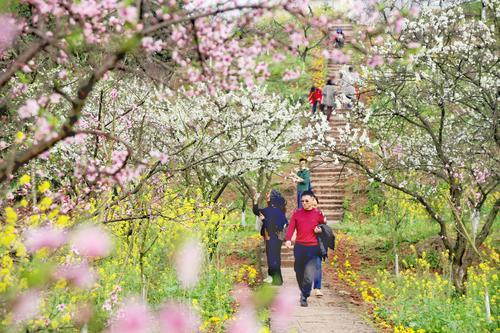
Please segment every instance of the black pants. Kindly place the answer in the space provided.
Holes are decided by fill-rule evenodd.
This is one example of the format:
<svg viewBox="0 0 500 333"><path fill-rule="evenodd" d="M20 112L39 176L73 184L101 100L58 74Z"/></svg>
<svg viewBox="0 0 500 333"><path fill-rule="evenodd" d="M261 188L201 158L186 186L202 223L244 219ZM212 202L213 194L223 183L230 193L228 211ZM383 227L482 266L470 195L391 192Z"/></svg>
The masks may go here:
<svg viewBox="0 0 500 333"><path fill-rule="evenodd" d="M320 249L318 245L312 246L307 246L296 243L294 247L294 256L295 260L294 264L294 268L296 275L297 282L302 294L306 298L310 296L311 291L316 269L316 261L318 256L320 256Z"/></svg>
<svg viewBox="0 0 500 333"><path fill-rule="evenodd" d="M283 285L283 280L281 270L281 251L282 241L278 239L276 235L272 235L269 240L266 240L266 254L268 266L268 275L272 277L273 281L272 282L273 285Z"/></svg>

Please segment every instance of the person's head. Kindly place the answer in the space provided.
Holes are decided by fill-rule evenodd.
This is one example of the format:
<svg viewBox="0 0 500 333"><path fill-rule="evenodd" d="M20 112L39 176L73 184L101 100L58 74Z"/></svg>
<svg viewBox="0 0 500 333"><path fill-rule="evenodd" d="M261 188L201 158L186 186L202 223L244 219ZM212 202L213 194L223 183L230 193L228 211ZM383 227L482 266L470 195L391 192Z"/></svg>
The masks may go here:
<svg viewBox="0 0 500 333"><path fill-rule="evenodd" d="M353 72L353 67L351 66L349 66L348 69L349 72Z"/></svg>
<svg viewBox="0 0 500 333"><path fill-rule="evenodd" d="M341 80L343 77L343 73L340 73L339 76Z"/></svg>
<svg viewBox="0 0 500 333"><path fill-rule="evenodd" d="M327 85L333 85L333 83L332 79L328 79L327 81Z"/></svg>
<svg viewBox="0 0 500 333"><path fill-rule="evenodd" d="M311 191L305 191L302 193L301 200L302 206L304 209L305 210L312 210L314 207L315 201L314 197L314 193Z"/></svg>
<svg viewBox="0 0 500 333"><path fill-rule="evenodd" d="M306 167L307 161L305 158L300 158L299 163L300 168L303 169Z"/></svg>
<svg viewBox="0 0 500 333"><path fill-rule="evenodd" d="M272 207L278 208L284 212L285 214L286 210L286 201L279 191L273 189L269 192L269 196L268 205Z"/></svg>
<svg viewBox="0 0 500 333"><path fill-rule="evenodd" d="M316 87L314 86L312 86L310 90L311 94L312 93L316 91Z"/></svg>

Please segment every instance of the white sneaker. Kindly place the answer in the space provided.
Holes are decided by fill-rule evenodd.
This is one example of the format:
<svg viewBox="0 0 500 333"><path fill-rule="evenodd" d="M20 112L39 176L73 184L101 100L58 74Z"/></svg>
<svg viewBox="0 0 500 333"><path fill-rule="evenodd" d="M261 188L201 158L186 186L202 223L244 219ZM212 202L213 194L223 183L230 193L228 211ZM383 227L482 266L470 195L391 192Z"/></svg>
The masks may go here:
<svg viewBox="0 0 500 333"><path fill-rule="evenodd" d="M269 283L270 285L273 281L272 277L271 276L267 276L263 281L265 283Z"/></svg>
<svg viewBox="0 0 500 333"><path fill-rule="evenodd" d="M322 289L314 289L314 293L316 297L322 297L323 295L322 291L320 290Z"/></svg>

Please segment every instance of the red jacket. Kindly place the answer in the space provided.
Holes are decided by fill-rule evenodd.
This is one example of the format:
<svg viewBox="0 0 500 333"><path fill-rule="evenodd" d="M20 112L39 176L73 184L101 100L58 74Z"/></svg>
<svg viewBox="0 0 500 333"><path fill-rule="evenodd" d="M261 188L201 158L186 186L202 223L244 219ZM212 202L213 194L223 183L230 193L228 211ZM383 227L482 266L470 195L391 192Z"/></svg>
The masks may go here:
<svg viewBox="0 0 500 333"><path fill-rule="evenodd" d="M310 92L309 95L308 99L312 106L315 102L317 102L321 103L322 99L322 93L321 89L317 88L316 88L315 92Z"/></svg>
<svg viewBox="0 0 500 333"><path fill-rule="evenodd" d="M287 241L291 239L295 230L297 231L296 243L307 246L311 246L318 245L316 234L314 232L314 228L319 224L326 223L323 215L318 209L314 209L307 211L302 208L295 211L291 217L290 222L286 236Z"/></svg>

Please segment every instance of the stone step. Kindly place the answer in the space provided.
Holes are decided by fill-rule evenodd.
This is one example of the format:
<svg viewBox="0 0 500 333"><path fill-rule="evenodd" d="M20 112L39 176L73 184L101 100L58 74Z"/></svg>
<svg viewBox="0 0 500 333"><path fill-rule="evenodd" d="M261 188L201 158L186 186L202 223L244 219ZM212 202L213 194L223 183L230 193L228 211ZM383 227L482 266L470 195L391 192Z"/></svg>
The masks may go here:
<svg viewBox="0 0 500 333"><path fill-rule="evenodd" d="M321 200L318 196L319 204L321 206L325 206L340 205L342 206L344 201L343 198L329 199L325 199Z"/></svg>
<svg viewBox="0 0 500 333"><path fill-rule="evenodd" d="M311 182L313 189L316 188L327 188L332 187L332 191L333 189L344 188L345 186L345 182L337 182L331 181L333 182Z"/></svg>
<svg viewBox="0 0 500 333"><path fill-rule="evenodd" d="M321 203L325 201L332 200L330 201L338 200L342 200L344 199L344 195L343 193L333 194L327 194L323 193L315 192L316 196L317 196Z"/></svg>
<svg viewBox="0 0 500 333"><path fill-rule="evenodd" d="M312 184L316 184L327 183L332 185L330 186L339 187L339 186L344 187L346 185L344 177L340 174L339 175L335 175L330 177L322 177L320 178L316 177L312 177Z"/></svg>
<svg viewBox="0 0 500 333"><path fill-rule="evenodd" d="M334 175L337 175L346 172L347 168L343 168L339 167L338 169L331 169L333 170L327 169L313 169L311 173L312 175L312 177L321 177L325 176L330 177Z"/></svg>

